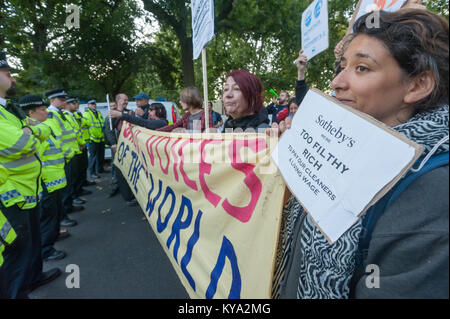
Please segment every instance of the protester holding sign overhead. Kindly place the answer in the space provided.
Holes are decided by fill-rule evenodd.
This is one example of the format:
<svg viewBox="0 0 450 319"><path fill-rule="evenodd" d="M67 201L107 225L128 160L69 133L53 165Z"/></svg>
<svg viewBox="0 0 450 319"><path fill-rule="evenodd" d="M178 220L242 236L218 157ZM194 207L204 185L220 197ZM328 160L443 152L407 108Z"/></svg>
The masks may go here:
<svg viewBox="0 0 450 319"><path fill-rule="evenodd" d="M448 124L448 59L449 55L448 22L437 15L423 10L404 9L393 13L380 12L380 28L367 28L364 14L353 26L354 37L343 55L342 70L331 83L339 101L371 116L396 130L425 148L425 158L419 159L407 176L399 181L393 190L400 193L395 199L390 192L372 206L363 217L359 220L331 246L297 201L292 196L284 208L288 216L285 236L283 242L285 256L289 256L280 295L287 298L448 298L448 176L449 129ZM432 164L437 167L422 175ZM405 183L415 178L411 184Z"/></svg>
<svg viewBox="0 0 450 319"><path fill-rule="evenodd" d="M267 111L263 106L263 95L264 88L259 78L253 74L245 70L235 70L230 73L225 83L222 98L226 113L230 117L225 123L223 131L224 133L241 131L264 132L265 129L269 127L269 121Z"/></svg>
<svg viewBox="0 0 450 319"><path fill-rule="evenodd" d="M295 96L289 103L289 107L277 115L277 123L281 122L288 116L292 118L298 109L299 106L302 102L305 96L308 91L308 87L305 78L305 74L308 62L308 58L303 54L303 50L300 50L298 58L294 61L297 67L298 74L296 83L295 92Z"/></svg>

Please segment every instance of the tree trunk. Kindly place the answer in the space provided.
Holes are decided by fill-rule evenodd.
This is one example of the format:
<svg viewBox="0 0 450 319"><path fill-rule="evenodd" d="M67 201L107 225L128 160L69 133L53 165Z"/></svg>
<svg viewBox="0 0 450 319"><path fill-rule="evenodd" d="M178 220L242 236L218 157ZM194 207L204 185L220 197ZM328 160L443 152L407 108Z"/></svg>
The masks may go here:
<svg viewBox="0 0 450 319"><path fill-rule="evenodd" d="M32 37L33 49L34 53L42 53L46 51L46 48L48 44L47 26L43 23L39 22L33 26L34 32L33 36Z"/></svg>
<svg viewBox="0 0 450 319"><path fill-rule="evenodd" d="M183 39L179 39L181 46L181 56L182 68L184 83L185 87L191 86L195 86L195 77L194 68L193 53L193 49L192 38L188 37Z"/></svg>

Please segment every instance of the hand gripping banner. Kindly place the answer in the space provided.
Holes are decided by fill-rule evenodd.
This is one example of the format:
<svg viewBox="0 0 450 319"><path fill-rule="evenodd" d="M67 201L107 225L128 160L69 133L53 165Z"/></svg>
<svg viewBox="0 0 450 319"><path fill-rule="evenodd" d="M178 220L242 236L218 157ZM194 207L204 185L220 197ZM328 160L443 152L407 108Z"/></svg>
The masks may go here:
<svg viewBox="0 0 450 319"><path fill-rule="evenodd" d="M278 170L269 157L276 142L263 134L244 133L214 134L182 134L158 132L125 123L120 136L114 163L126 179L181 281L191 298L270 298L279 233L285 185Z"/></svg>

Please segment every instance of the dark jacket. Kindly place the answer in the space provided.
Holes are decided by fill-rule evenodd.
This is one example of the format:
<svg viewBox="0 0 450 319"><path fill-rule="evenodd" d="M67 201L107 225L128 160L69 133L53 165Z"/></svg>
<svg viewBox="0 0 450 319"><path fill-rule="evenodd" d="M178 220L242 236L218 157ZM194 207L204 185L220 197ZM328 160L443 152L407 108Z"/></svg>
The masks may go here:
<svg viewBox="0 0 450 319"><path fill-rule="evenodd" d="M296 81L295 94L295 101L297 105L300 105L308 91L308 87L306 81L304 80L298 80Z"/></svg>
<svg viewBox="0 0 450 319"><path fill-rule="evenodd" d="M359 278L351 297L359 299L426 298L448 298L449 272L449 261L448 257L449 243L449 215L448 211L449 203L449 166L444 166L425 174L412 183L385 211L375 226L369 248L369 252L366 261L366 265L376 265L379 270L379 288L368 288L366 282L371 272ZM297 292L300 273L300 264L302 259L301 238L301 232L306 217L304 213L295 221L290 257L286 267L286 274L280 298L297 298Z"/></svg>
<svg viewBox="0 0 450 319"><path fill-rule="evenodd" d="M140 118L129 114L123 114L121 118L121 120L123 120L136 125L147 128L148 129L155 130L168 125L168 121L166 119L158 120Z"/></svg>
<svg viewBox="0 0 450 319"><path fill-rule="evenodd" d="M144 112L144 113L142 117L142 119L148 120L149 119L150 105L148 104L143 107L142 108Z"/></svg>
<svg viewBox="0 0 450 319"><path fill-rule="evenodd" d="M120 131L118 128L119 124L122 120L122 118L115 118L111 120L112 124L112 131L110 127L109 117L106 117L105 120L103 128L103 132L105 137L105 140L106 144L111 146L117 144L120 133ZM135 114L134 113L127 109L125 109L124 112L131 112L131 114ZM122 113L125 114L127 113Z"/></svg>
<svg viewBox="0 0 450 319"><path fill-rule="evenodd" d="M104 124L103 130L106 144L111 146L117 144L119 135L120 133L117 129L118 124L120 120L121 119L117 118L112 119L112 125L113 129L111 130L110 126L109 117L106 117Z"/></svg>
<svg viewBox="0 0 450 319"><path fill-rule="evenodd" d="M274 123L278 123L277 119L277 115L281 112L286 109L288 109L289 104L284 105L280 105L273 103L270 104L270 105L266 107L266 110L268 114L272 114L272 122Z"/></svg>
<svg viewBox="0 0 450 319"><path fill-rule="evenodd" d="M412 183L384 213L375 226L370 244L370 248L367 258L367 265L374 264L380 268L380 288L367 288L366 283L367 275L360 278L356 286L353 298L449 298L448 292L449 284L449 211L449 167L445 166L427 173Z"/></svg>
<svg viewBox="0 0 450 319"><path fill-rule="evenodd" d="M260 112L247 116L240 118L235 119L229 118L225 123L222 133L226 133L228 128L228 130L232 129L233 131L237 129L244 131L251 129L257 132L262 133L266 130L265 129L270 127L270 121L268 117L267 110L263 108Z"/></svg>

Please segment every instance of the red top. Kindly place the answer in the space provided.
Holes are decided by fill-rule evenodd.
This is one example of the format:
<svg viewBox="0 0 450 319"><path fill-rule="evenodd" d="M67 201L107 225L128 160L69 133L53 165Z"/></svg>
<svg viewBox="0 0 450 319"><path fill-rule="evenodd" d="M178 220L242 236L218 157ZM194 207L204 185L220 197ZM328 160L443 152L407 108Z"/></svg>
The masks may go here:
<svg viewBox="0 0 450 319"><path fill-rule="evenodd" d="M158 129L156 130L159 131L170 132L177 128L182 128L187 129L188 127L190 112L187 112L182 118L175 123ZM205 113L203 109L201 112L202 112L200 119L201 121L201 132L204 132L206 127L205 122ZM214 123L212 117L212 112L209 112L209 126L210 128L214 128Z"/></svg>

